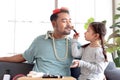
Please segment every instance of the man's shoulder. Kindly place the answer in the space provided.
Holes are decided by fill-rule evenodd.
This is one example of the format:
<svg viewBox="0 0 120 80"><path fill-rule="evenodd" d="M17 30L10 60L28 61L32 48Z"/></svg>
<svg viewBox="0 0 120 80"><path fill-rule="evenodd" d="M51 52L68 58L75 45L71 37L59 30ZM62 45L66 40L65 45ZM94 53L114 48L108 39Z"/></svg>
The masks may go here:
<svg viewBox="0 0 120 80"><path fill-rule="evenodd" d="M45 33L44 35L40 35L35 38L34 40L35 42L40 40L44 40L45 38Z"/></svg>
<svg viewBox="0 0 120 80"><path fill-rule="evenodd" d="M45 38L45 34L41 35L40 35L36 37L38 39Z"/></svg>

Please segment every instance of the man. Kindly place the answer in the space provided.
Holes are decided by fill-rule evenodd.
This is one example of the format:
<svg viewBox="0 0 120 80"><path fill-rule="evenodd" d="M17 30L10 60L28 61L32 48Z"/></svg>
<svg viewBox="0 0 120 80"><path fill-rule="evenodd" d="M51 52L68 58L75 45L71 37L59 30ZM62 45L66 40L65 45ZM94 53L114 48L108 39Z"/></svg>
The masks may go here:
<svg viewBox="0 0 120 80"><path fill-rule="evenodd" d="M46 35L42 35L37 37L32 43L30 47L22 54L18 54L10 57L1 57L0 60L1 61L17 62L21 62L28 61L29 63L33 63L34 62L35 66L34 64L33 71L48 73L54 75L70 76L70 66L72 62L71 48L71 42L69 38L67 38L67 35L69 35L72 27L71 20L68 9L64 8L59 8L61 9L57 9L53 10L53 14L50 17L51 22L54 30L52 33L52 31L48 31Z"/></svg>

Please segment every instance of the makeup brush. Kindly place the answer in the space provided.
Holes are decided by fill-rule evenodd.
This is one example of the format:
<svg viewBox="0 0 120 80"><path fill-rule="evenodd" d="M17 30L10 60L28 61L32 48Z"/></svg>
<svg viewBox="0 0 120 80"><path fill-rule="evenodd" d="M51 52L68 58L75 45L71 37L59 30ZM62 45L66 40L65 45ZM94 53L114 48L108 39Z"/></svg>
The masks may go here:
<svg viewBox="0 0 120 80"><path fill-rule="evenodd" d="M74 28L74 26L72 26L72 30L74 31L77 36L78 34L78 33Z"/></svg>

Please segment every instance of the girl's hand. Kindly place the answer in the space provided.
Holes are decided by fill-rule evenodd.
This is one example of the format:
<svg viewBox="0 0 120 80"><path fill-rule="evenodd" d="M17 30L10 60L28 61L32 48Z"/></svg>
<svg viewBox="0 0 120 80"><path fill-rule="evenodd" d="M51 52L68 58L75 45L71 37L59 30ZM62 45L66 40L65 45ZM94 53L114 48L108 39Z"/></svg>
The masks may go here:
<svg viewBox="0 0 120 80"><path fill-rule="evenodd" d="M79 60L73 60L73 62L71 66L70 67L70 68L74 68L79 67Z"/></svg>
<svg viewBox="0 0 120 80"><path fill-rule="evenodd" d="M73 35L73 39L78 39L79 35L79 33Z"/></svg>

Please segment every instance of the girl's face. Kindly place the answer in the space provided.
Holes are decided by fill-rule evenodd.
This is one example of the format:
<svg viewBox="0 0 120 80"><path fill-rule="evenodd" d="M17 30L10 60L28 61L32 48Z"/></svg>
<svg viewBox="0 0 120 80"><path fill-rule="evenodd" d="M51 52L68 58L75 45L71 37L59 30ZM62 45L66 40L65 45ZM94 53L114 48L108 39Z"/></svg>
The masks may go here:
<svg viewBox="0 0 120 80"><path fill-rule="evenodd" d="M94 32L91 26L90 25L85 33L85 38L86 40L91 42L95 41L98 37L97 33Z"/></svg>

